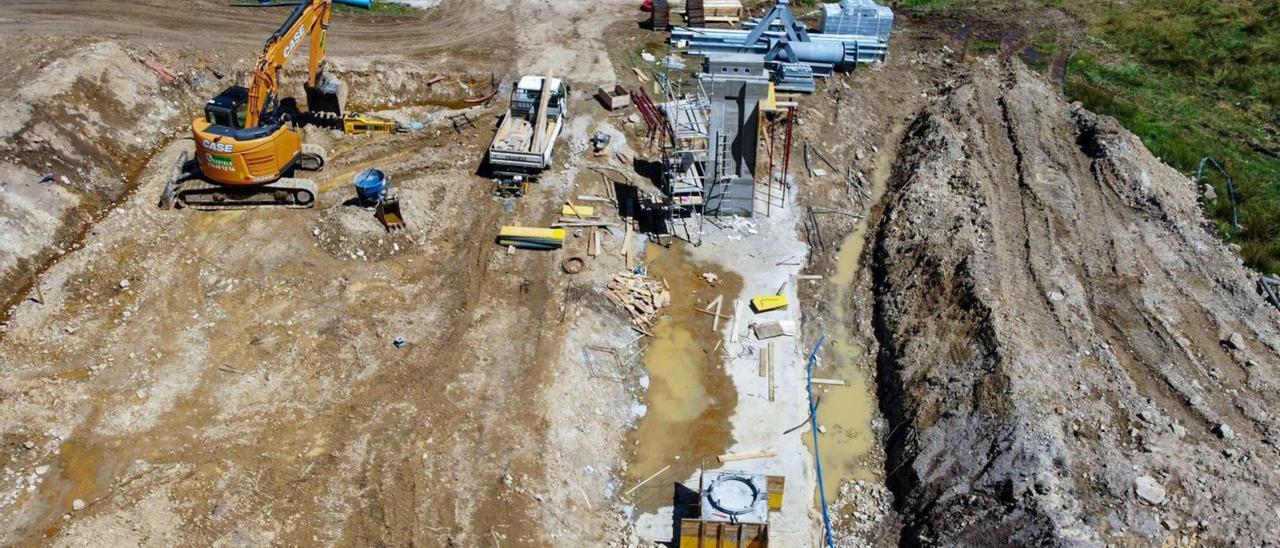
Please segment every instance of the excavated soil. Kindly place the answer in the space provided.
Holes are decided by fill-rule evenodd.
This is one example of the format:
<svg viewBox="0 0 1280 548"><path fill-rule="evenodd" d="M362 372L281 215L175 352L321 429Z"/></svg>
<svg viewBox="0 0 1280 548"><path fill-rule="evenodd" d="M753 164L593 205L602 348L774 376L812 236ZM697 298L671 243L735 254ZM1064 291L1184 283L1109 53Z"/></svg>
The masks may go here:
<svg viewBox="0 0 1280 548"><path fill-rule="evenodd" d="M1279 403L1280 327L1276 312L1254 294L1252 274L1207 230L1191 180L1162 164L1114 121L1066 104L1047 82L1016 64L985 64L950 84L917 117L905 137L873 245L880 404L890 418L888 480L906 524L900 540L907 545L1044 544L1264 544L1280 535L1280 494L1276 493L1277 425L1272 409Z"/></svg>
<svg viewBox="0 0 1280 548"><path fill-rule="evenodd" d="M407 17L340 14L329 35L332 67L352 84L354 105L426 127L413 135L354 137L312 130L307 137L330 150L318 207L310 211L165 212L153 206L202 101L247 76L246 69L284 12L232 7L216 0L38 0L7 7L0 20L7 65L0 73L0 186L0 402L0 545L215 545L640 546L631 522L636 510L675 494L675 483L738 439L776 440L770 424L727 430L725 421L760 396L728 385L707 315L691 310L721 292L681 278L677 320L696 355L675 398L707 393L708 408L662 423L645 371L660 359L599 292L623 263L617 212L601 205L614 228L585 273L564 275L559 261L586 254L586 238L571 238L559 253L506 252L492 243L500 225L546 225L567 198L606 193L590 164L624 165L584 154L591 133L607 129L628 157L652 158L620 138L644 134L642 125L602 111L587 94L598 85L637 81L608 54L656 41L630 2L447 1ZM953 56L957 21L923 22L903 14L888 64L833 78L802 102L792 168L798 206L823 210L788 248L761 250L760 268L795 259L811 281L796 284L803 348L828 335L815 375L849 380L853 387L820 389L833 484L827 486L839 545L1262 544L1280 536L1276 485L1278 314L1255 295L1251 273L1206 229L1191 182L1161 163L1115 123L1066 104L1050 84L1017 64ZM503 101L465 111L477 126L456 133L449 118L493 82L544 71L567 79L576 91L556 171L517 204L495 201L477 170ZM402 193L408 230L386 234L368 211L346 205L351 175L371 165L385 169ZM810 503L812 465L796 443L788 503L787 538L817 540L821 514ZM817 144L835 164L810 177L799 164L802 142ZM672 269L701 271L740 256L728 244ZM662 463L678 463L632 496L623 494ZM160 80L145 59L175 71L177 83Z"/></svg>

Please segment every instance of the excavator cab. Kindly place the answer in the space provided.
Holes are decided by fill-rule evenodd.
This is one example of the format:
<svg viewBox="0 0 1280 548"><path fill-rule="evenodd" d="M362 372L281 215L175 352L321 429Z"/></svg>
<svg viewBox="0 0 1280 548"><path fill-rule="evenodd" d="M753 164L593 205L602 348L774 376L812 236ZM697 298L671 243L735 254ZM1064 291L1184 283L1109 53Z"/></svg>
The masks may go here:
<svg viewBox="0 0 1280 548"><path fill-rule="evenodd" d="M242 86L232 86L210 100L205 107L205 119L209 124L244 133L248 112L249 90ZM265 108L262 113L260 125L264 130L256 133L273 133L277 126L298 115L295 101L287 99L277 107ZM269 100L270 104L275 100Z"/></svg>
<svg viewBox="0 0 1280 548"><path fill-rule="evenodd" d="M207 122L213 125L234 128L243 128L247 117L248 105L248 89L241 86L233 86L216 96L205 105L205 117Z"/></svg>

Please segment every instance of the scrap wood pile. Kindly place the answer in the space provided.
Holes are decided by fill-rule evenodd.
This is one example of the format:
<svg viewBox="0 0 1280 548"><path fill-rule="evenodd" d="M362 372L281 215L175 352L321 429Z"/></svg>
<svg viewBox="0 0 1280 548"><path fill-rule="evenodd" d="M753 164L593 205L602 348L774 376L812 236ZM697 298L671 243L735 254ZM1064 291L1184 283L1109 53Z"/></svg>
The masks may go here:
<svg viewBox="0 0 1280 548"><path fill-rule="evenodd" d="M611 302L626 309L631 316L632 322L641 333L651 334L660 310L671 304L671 296L669 290L662 281L629 272L621 272L614 276L607 285L606 296Z"/></svg>

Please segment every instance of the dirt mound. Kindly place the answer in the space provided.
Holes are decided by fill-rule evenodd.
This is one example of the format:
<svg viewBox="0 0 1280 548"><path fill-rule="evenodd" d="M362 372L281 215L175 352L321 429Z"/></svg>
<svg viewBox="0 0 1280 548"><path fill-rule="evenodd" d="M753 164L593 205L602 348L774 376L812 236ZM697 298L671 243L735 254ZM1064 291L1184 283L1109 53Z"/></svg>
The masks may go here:
<svg viewBox="0 0 1280 548"><path fill-rule="evenodd" d="M875 238L874 265L881 407L892 420L888 479L904 518L903 543L978 545L1005 538L1009 544L1153 543L1153 539L1260 544L1280 532L1276 418L1280 331L1276 313L1253 293L1253 276L1207 230L1190 181L1155 158L1114 121L1065 103L1046 82L1019 66L990 66L948 87L919 115L905 138Z"/></svg>
<svg viewBox="0 0 1280 548"><path fill-rule="evenodd" d="M17 289L53 252L68 250L68 242L110 203L127 191L128 183L160 143L176 134L188 104L196 104L189 93L168 85L142 62L148 55L113 41L84 42L54 38L26 49L24 37L0 37L0 45L12 45L15 56L13 71L0 78L12 87L0 103L0 208L0 285ZM6 292L0 296L0 304L13 296Z"/></svg>

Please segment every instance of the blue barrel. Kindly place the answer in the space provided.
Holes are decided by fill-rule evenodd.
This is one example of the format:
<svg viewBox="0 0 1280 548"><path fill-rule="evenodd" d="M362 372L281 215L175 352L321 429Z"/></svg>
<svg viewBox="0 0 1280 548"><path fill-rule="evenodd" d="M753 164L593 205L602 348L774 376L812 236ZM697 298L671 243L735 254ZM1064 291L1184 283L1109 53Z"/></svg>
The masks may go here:
<svg viewBox="0 0 1280 548"><path fill-rule="evenodd" d="M377 203L380 194L386 185L386 177L383 171L373 168L367 168L358 173L355 177L354 182L358 199L363 203Z"/></svg>
<svg viewBox="0 0 1280 548"><path fill-rule="evenodd" d="M372 4L372 0L334 0L335 3L351 6L365 8L371 8Z"/></svg>

